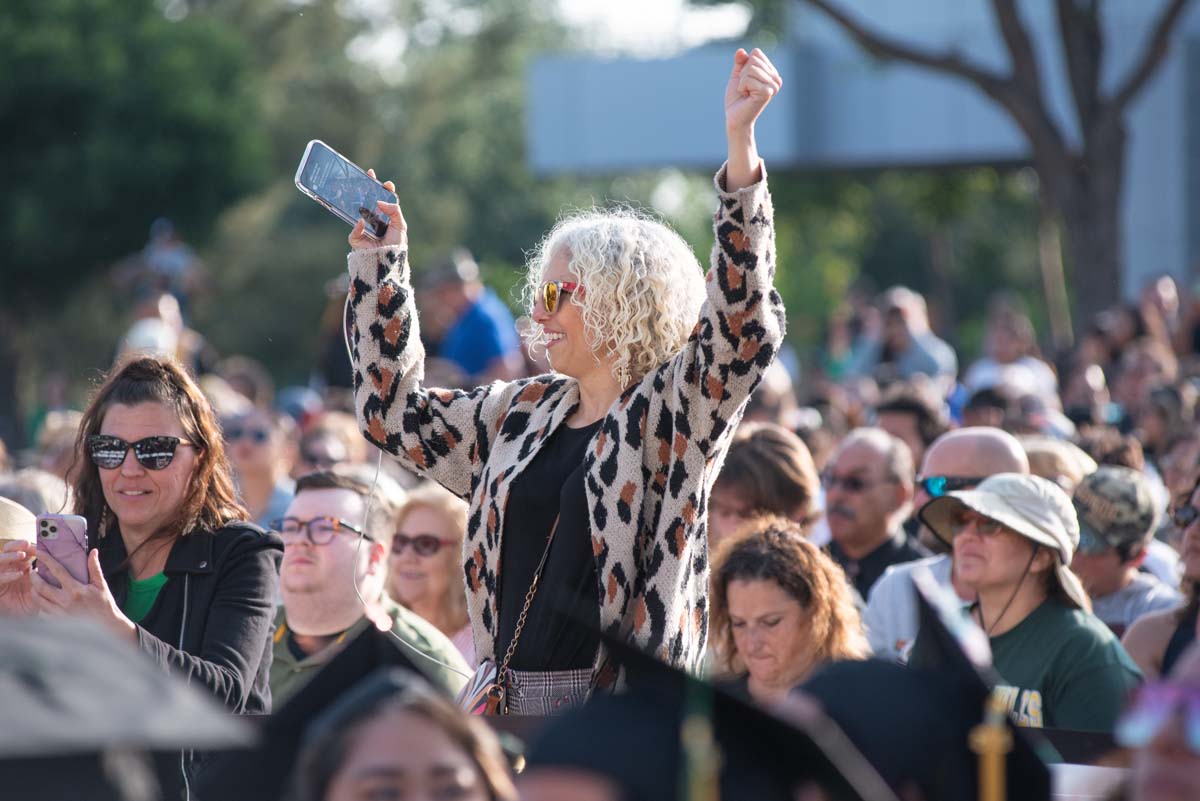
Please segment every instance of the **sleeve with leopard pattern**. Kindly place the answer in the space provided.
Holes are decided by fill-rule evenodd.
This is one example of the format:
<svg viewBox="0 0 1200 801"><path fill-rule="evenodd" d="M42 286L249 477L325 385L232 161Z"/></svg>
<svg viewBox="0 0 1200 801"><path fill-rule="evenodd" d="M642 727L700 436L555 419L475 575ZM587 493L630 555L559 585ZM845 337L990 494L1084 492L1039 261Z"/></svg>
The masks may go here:
<svg viewBox="0 0 1200 801"><path fill-rule="evenodd" d="M670 377L670 400L675 412L674 430L696 445L706 455L720 441L747 398L760 381L783 342L786 323L782 299L774 287L775 249L772 206L764 167L762 181L733 192L725 191L725 167L715 177L720 205L714 219L715 239L706 280L706 298L697 324L683 351L662 368Z"/></svg>
<svg viewBox="0 0 1200 801"><path fill-rule="evenodd" d="M470 494L473 469L485 461L491 431L505 408L511 385L498 382L469 391L423 388L425 351L420 339L406 250L398 246L355 251L348 255L355 404L360 429L369 441L398 458L406 467L442 485L464 499Z"/></svg>

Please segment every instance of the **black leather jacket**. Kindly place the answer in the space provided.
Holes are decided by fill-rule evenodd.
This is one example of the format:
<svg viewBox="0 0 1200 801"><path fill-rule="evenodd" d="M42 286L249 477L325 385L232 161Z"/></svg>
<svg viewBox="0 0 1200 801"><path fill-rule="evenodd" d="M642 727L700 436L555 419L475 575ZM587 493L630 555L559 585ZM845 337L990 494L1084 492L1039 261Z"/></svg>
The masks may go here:
<svg viewBox="0 0 1200 801"><path fill-rule="evenodd" d="M138 625L139 648L166 670L186 678L191 685L205 688L235 713L270 713L271 701L268 681L272 650L272 632L283 543L278 536L249 523L235 522L215 532L197 531L180 537L172 547L164 571L168 579L145 618ZM98 545L102 570L118 605L123 605L129 587L125 545L118 532L110 531Z"/></svg>

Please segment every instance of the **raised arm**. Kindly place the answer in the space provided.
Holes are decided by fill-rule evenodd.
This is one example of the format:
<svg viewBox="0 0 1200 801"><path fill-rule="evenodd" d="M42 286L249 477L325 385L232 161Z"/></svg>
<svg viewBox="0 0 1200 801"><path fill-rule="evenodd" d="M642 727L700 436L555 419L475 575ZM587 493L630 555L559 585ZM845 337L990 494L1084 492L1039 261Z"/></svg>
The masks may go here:
<svg viewBox="0 0 1200 801"><path fill-rule="evenodd" d="M519 385L496 383L470 391L422 388L425 354L420 335L408 264L406 224L399 205L380 201L379 208L391 221L383 241L367 237L361 220L349 237L350 304L353 327L352 352L356 414L365 438L395 456L411 470L435 480L460 497L469 496L474 466L484 462L491 435ZM394 192L391 181L383 185Z"/></svg>
<svg viewBox="0 0 1200 801"><path fill-rule="evenodd" d="M720 204L714 219L714 244L706 284L706 296L697 325L684 350L662 369L672 374L677 431L706 453L723 436L782 344L785 326L783 302L774 288L775 252L772 203L766 184L766 172L756 147L754 127L758 117L783 84L776 69L759 49L748 54L739 48L725 92L725 118L728 142L728 160L715 179Z"/></svg>

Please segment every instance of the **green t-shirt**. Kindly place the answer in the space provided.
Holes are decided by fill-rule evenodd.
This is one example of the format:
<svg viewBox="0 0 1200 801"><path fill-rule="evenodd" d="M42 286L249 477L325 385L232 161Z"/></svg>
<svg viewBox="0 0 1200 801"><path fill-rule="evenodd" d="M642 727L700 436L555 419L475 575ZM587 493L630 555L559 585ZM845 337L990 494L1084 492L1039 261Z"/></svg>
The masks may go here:
<svg viewBox="0 0 1200 801"><path fill-rule="evenodd" d="M1143 680L1140 671L1108 627L1091 614L1047 600L1010 631L990 639L994 666L1001 679L996 690L1006 702L1010 715L1021 726L1111 732L1130 691Z"/></svg>
<svg viewBox="0 0 1200 801"><path fill-rule="evenodd" d="M143 579L130 579L128 591L122 610L132 622L139 623L148 613L153 606L163 586L168 581L163 571Z"/></svg>

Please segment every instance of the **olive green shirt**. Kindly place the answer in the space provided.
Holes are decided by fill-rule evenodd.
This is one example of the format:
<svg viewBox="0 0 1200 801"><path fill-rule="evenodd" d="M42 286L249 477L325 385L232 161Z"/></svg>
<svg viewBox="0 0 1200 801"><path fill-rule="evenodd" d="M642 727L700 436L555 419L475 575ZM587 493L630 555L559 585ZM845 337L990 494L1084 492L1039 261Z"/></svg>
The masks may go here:
<svg viewBox="0 0 1200 801"><path fill-rule="evenodd" d="M385 598L382 606L394 622L391 630L403 643L403 648L420 670L453 694L457 694L471 672L460 652L442 632L415 613ZM370 624L364 616L322 650L299 659L290 644L290 632L287 626L285 609L280 607L277 617L269 681L273 708L278 710L326 663L339 651L344 643L352 640ZM431 657L435 662L424 657Z"/></svg>

